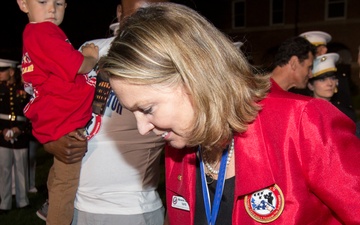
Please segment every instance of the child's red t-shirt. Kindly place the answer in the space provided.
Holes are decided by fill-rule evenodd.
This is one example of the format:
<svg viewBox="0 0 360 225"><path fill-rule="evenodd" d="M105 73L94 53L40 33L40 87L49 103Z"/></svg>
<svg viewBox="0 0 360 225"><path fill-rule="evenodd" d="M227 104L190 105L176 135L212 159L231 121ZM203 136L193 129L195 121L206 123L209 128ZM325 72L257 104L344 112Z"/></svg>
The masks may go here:
<svg viewBox="0 0 360 225"><path fill-rule="evenodd" d="M42 143L44 143L55 140L76 129L84 127L91 117L92 108L91 106L94 94L95 78L90 79L86 74L77 74L78 71L84 59L83 55L72 46L64 32L57 26L50 22L45 22L41 23L29 23L26 27L23 34L23 46L22 73L26 90L33 90L33 97L24 109L24 115L31 120L33 128L33 135Z"/></svg>

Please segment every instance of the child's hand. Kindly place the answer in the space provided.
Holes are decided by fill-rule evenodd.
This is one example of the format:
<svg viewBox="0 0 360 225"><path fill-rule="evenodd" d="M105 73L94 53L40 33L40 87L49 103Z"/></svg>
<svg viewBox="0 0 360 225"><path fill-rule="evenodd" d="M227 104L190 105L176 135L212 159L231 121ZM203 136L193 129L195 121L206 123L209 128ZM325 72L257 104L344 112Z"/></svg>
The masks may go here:
<svg viewBox="0 0 360 225"><path fill-rule="evenodd" d="M99 47L92 43L88 43L86 44L81 47L81 51L84 56L87 57L93 57L97 61L99 58Z"/></svg>
<svg viewBox="0 0 360 225"><path fill-rule="evenodd" d="M99 59L99 47L97 46L93 43L86 43L81 47L81 51L84 57L83 63L82 64L78 71L78 74L82 74L89 73L94 67L97 63Z"/></svg>

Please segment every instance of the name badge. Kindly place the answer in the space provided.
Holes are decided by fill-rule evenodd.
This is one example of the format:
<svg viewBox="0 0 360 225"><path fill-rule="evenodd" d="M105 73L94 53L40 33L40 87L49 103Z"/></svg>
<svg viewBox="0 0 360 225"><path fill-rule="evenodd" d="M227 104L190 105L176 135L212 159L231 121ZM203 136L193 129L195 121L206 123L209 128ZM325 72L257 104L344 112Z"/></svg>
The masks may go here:
<svg viewBox="0 0 360 225"><path fill-rule="evenodd" d="M190 211L190 209L189 205L183 197L179 196L173 196L172 199L172 205L170 205L174 208L182 209L183 210Z"/></svg>

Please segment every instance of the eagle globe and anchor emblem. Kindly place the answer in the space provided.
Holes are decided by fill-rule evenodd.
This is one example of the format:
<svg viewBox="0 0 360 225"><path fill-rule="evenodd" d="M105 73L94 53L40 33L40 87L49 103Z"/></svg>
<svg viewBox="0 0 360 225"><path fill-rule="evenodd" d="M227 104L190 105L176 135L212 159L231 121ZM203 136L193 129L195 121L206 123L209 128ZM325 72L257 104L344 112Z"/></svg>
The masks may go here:
<svg viewBox="0 0 360 225"><path fill-rule="evenodd" d="M282 192L280 188L276 184L272 186L245 196L244 202L245 204L245 208L248 214L255 220L259 222L266 223L272 222L278 218L281 214L284 208L284 197Z"/></svg>

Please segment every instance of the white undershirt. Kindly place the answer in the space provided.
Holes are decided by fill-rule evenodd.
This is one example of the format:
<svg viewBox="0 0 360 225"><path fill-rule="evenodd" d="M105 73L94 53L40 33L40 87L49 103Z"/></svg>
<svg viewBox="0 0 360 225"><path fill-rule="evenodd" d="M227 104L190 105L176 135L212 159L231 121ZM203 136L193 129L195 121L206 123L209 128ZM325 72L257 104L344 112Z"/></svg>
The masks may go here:
<svg viewBox="0 0 360 225"><path fill-rule="evenodd" d="M137 129L134 115L123 107L122 109L112 91L109 98L108 106L102 119L100 131L88 142L88 151L83 159L79 186L75 202L75 207L79 210L92 213L105 214L138 214L153 211L162 207L162 201L156 191L159 177L159 162L163 144L162 138L152 134L144 136L140 135ZM106 54L113 38L93 41L100 48L100 55Z"/></svg>

